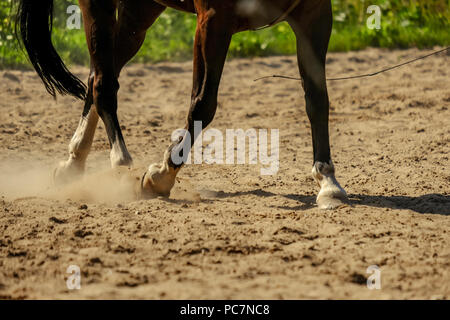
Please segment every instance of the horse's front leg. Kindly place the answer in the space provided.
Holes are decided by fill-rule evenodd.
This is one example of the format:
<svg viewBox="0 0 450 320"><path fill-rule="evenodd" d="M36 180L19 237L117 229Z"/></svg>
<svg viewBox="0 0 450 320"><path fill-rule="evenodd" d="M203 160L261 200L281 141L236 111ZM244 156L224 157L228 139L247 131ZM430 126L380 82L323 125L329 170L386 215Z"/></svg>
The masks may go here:
<svg viewBox="0 0 450 320"><path fill-rule="evenodd" d="M232 34L226 27L230 25L229 21L216 10L198 5L197 11L198 15L197 28L194 47L194 70L192 98L184 134L166 150L162 163L151 165L142 180L142 197L158 195L169 196L175 182L175 177L184 163L195 141L194 123L201 121L202 129L208 126L214 118L217 106L218 89Z"/></svg>
<svg viewBox="0 0 450 320"><path fill-rule="evenodd" d="M295 32L297 39L299 66L305 92L306 106L308 116L311 124L314 156L314 163L312 171L313 176L321 189L317 197L317 203L320 209L332 209L341 205L347 198L346 193L335 178L335 170L331 159L328 124L329 120L329 100L327 91L325 65L327 49L332 27L332 17L330 1L323 1L319 7L314 2L309 9L308 5L299 8L292 13L289 22Z"/></svg>

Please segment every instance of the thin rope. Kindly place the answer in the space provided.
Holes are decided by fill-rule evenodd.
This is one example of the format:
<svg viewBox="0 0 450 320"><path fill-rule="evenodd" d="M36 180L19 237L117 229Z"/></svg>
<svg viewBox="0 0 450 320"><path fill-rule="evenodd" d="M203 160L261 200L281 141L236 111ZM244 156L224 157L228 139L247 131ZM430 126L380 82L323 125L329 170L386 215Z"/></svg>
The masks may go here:
<svg viewBox="0 0 450 320"><path fill-rule="evenodd" d="M259 31L273 26L284 20L285 18L289 16L292 11L299 5L301 0L295 0L287 10L279 17L270 23L264 26L257 28L251 30L254 31Z"/></svg>
<svg viewBox="0 0 450 320"><path fill-rule="evenodd" d="M449 50L450 47L440 50L434 52L414 59L394 66L389 67L373 73L366 74L346 77L332 78L327 78L328 81L337 81L355 79L361 78L372 77L401 67L427 58L441 53ZM279 75L273 75L271 76L267 76L256 79L254 81L258 81L270 78L278 78L290 80L301 81L301 78Z"/></svg>

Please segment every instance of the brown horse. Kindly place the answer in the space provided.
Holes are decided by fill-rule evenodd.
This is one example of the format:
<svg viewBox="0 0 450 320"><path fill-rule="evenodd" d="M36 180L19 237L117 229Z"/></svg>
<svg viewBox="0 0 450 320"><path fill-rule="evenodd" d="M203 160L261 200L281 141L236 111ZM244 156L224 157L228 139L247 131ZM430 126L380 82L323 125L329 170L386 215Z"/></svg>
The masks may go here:
<svg viewBox="0 0 450 320"><path fill-rule="evenodd" d="M83 173L87 156L91 147L99 116L104 121L111 148L110 159L113 166L132 166L132 159L126 147L117 116L117 94L119 87L118 77L123 67L139 50L145 38L146 32L167 7L197 14L197 28L195 37L192 99L187 118L186 128L188 132L166 150L162 163L151 165L142 178L142 195L161 195L168 196L175 182L175 177L184 163L173 163L171 153L187 158L183 151L190 150L194 142L194 122L201 121L204 128L210 124L216 112L219 85L231 38L234 33L276 24L281 21L287 21L295 33L297 41L299 67L305 93L307 113L311 123L313 144L314 160L312 172L321 189L317 199L320 208L327 209L334 208L345 200L346 194L335 178L334 167L331 159L328 127L329 105L325 72L325 60L332 27L331 0L119 0L79 0L84 19L84 27L91 59L91 71L88 81L87 92L83 83L68 71L53 47L51 39L53 0L20 0L17 17L17 30L33 65L50 93L70 94L85 101L83 114L69 147L69 159L61 164L55 171L55 181L71 180Z"/></svg>

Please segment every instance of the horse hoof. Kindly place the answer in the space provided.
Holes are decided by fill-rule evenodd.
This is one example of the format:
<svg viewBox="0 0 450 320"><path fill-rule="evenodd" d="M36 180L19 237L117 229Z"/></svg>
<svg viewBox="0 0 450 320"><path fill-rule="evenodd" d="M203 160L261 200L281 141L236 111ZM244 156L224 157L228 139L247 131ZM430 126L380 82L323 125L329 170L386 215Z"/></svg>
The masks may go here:
<svg viewBox="0 0 450 320"><path fill-rule="evenodd" d="M67 184L79 179L83 176L84 172L85 171L81 168L77 167L66 162L62 161L54 170L53 173L53 182L55 186L63 185Z"/></svg>
<svg viewBox="0 0 450 320"><path fill-rule="evenodd" d="M172 189L175 184L175 180L178 169L173 169L168 166L160 164L154 164L149 167L148 171L144 175L141 184L141 197L147 199L154 198L158 196L169 197Z"/></svg>
<svg viewBox="0 0 450 320"><path fill-rule="evenodd" d="M327 163L316 162L313 168L312 173L314 178L317 182L321 188L321 189L317 197L316 202L320 210L332 210L337 208L343 205L347 202L347 195L344 189L340 185L336 179L334 175L334 167L331 161Z"/></svg>
<svg viewBox="0 0 450 320"><path fill-rule="evenodd" d="M316 201L318 206L320 210L331 210L336 209L346 204L347 200L348 200L347 195L344 189L343 189L338 185L329 185L323 187L320 192L318 196Z"/></svg>

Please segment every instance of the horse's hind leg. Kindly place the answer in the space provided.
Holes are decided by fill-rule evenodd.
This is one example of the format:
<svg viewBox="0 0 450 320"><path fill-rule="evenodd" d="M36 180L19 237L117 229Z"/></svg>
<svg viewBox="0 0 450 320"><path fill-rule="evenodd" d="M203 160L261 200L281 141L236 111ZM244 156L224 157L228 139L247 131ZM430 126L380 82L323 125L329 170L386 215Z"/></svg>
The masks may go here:
<svg viewBox="0 0 450 320"><path fill-rule="evenodd" d="M111 148L110 158L112 167L132 165L132 159L126 147L117 116L117 94L119 87L118 77L121 69L136 53L143 43L146 31L165 8L155 2L146 0L129 1L101 0L83 0L79 3L89 3L89 5L84 5L85 21L87 33L88 44L95 73L94 77L93 96L97 111L105 125ZM119 21L116 20L116 9L119 9ZM114 7L117 2L119 7Z"/></svg>
<svg viewBox="0 0 450 320"><path fill-rule="evenodd" d="M113 34L116 51L109 53L114 55L114 77L117 79L121 69L138 51L144 41L147 29L152 25L160 14L164 11L165 7L160 5L155 2L146 0L138 0L131 2L120 2L118 10L119 16L117 31ZM91 147L99 116L96 108L92 108L94 101L94 83L96 72L93 68L89 78L89 86L82 118L69 146L69 160L62 162L55 171L54 178L56 182L68 182L80 175L84 172L85 163ZM121 159L132 158L126 155L128 154L124 143L116 145L112 144L111 157L112 165L130 165L127 161L121 162ZM96 33L90 33L92 27L94 26L92 22L95 17L85 19L88 43L92 43L92 37L96 37ZM86 18L91 12L86 5L90 4L86 1L80 1ZM95 60L92 58L92 65L95 65Z"/></svg>
<svg viewBox="0 0 450 320"><path fill-rule="evenodd" d="M207 8L204 1L197 8L197 28L194 47L194 73L191 106L188 115L185 134L179 137L179 140L167 149L162 163L151 165L142 180L142 196L148 196L159 195L168 196L175 182L175 177L186 159L195 141L194 122L202 122L202 129L209 125L213 119L216 111L217 103L218 89L232 34L226 27L233 24L222 15L220 10L213 10L216 8Z"/></svg>
<svg viewBox="0 0 450 320"><path fill-rule="evenodd" d="M291 14L288 20L297 37L298 55L299 66L305 92L307 114L311 123L314 155L313 176L321 188L316 201L321 209L331 209L341 205L346 198L346 193L336 180L334 166L331 160L328 123L329 119L329 100L327 90L325 68L326 55L332 26L332 14L330 1L323 1L319 3L312 1L300 6Z"/></svg>
<svg viewBox="0 0 450 320"><path fill-rule="evenodd" d="M54 180L56 184L67 183L80 176L84 173L86 160L90 151L99 117L96 109L92 107L93 100L92 91L94 76L92 70L88 82L88 90L85 102L84 110L77 129L69 145L69 158L66 162L61 162L54 172Z"/></svg>
<svg viewBox="0 0 450 320"><path fill-rule="evenodd" d="M93 101L99 115L104 122L111 149L110 156L112 166L132 166L132 159L126 147L117 116L117 93L119 88L118 77L118 72L115 67L115 38L117 25L116 14L116 1L112 0L82 0L80 3L83 13L87 40L91 59L92 66L94 70L93 93Z"/></svg>
<svg viewBox="0 0 450 320"><path fill-rule="evenodd" d="M153 1L145 0L135 0L133 1L120 1L118 11L118 29L115 41L116 45L115 54L115 68L118 74L126 63L135 56L144 42L147 31L166 8L163 6Z"/></svg>
<svg viewBox="0 0 450 320"><path fill-rule="evenodd" d="M89 78L89 87L83 116L69 146L69 160L58 167L55 172L54 177L55 182L67 182L84 172L85 161L89 153L99 116L104 120L111 147L111 160L114 166L120 164L129 165L133 162L125 146L116 113L117 107L117 91L119 86L114 68L114 41L116 22L116 9L114 0L80 0L79 3L83 13L85 32L91 59L91 74ZM121 156L112 158L120 152Z"/></svg>

